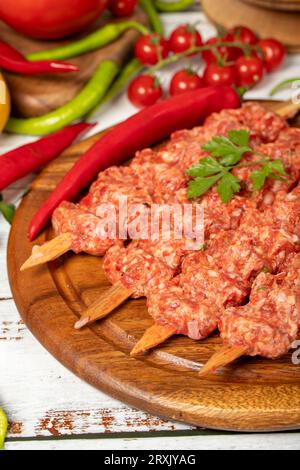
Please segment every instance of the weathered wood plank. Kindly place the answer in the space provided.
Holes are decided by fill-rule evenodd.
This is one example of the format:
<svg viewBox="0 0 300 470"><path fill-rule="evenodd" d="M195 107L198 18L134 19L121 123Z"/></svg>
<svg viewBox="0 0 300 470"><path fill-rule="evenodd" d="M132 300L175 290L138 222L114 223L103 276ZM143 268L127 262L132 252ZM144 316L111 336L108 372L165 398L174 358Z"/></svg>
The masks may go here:
<svg viewBox="0 0 300 470"><path fill-rule="evenodd" d="M13 300L0 301L0 365L1 375L0 398L0 406L6 410L11 424L8 436L15 438L19 437L80 435L94 433L108 433L164 431L191 429L191 427L167 421L127 407L83 382L68 371L49 354L42 347L27 329L20 319L15 307Z"/></svg>
<svg viewBox="0 0 300 470"><path fill-rule="evenodd" d="M116 450L171 450L176 456L176 448L180 455L180 450L190 450L192 455L194 450L296 450L300 450L300 441L298 433L285 434L279 433L280 434L224 435L186 436L176 436L159 438L155 437L150 438L102 439L60 440L8 442L6 445L7 450L112 450L106 456L111 456Z"/></svg>

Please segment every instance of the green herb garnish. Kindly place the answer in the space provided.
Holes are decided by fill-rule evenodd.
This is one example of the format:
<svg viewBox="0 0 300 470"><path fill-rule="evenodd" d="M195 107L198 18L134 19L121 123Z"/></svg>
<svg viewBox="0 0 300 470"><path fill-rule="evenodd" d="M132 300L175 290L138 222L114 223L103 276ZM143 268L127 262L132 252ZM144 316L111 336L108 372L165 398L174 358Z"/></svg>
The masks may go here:
<svg viewBox="0 0 300 470"><path fill-rule="evenodd" d="M217 183L217 191L223 203L226 203L230 201L235 193L239 193L241 189L241 181L230 172L235 168L261 165L261 168L252 172L250 176L252 181L254 190L260 190L264 185L267 178L280 179L286 174L281 160L271 160L267 155L261 155L263 160L241 164L239 163L245 153L253 151L249 145L250 137L250 133L245 130L233 130L228 132L227 137L221 136L213 137L211 141L204 145L203 149L210 153L208 157L201 159L198 164L194 165L187 170L187 175L193 178L189 181L188 190L188 198L196 198L201 196L207 192L211 187Z"/></svg>

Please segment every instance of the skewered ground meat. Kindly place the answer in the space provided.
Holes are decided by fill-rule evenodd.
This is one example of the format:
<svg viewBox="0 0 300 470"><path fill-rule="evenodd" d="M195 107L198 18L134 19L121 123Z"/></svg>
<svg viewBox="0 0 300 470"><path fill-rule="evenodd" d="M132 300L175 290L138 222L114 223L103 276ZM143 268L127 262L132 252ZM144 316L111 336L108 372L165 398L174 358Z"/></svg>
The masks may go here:
<svg viewBox="0 0 300 470"><path fill-rule="evenodd" d="M210 304L205 301L199 302L194 302L189 299L183 297L182 287L179 284L178 277L173 279L165 285L149 292L147 305L149 313L157 323L166 326L172 327L177 334L183 334L197 340L207 337L216 327L216 318L212 313L212 308Z"/></svg>
<svg viewBox="0 0 300 470"><path fill-rule="evenodd" d="M204 338L203 330L211 332L216 326L218 321L230 304L240 305L250 292L251 285L255 278L265 269L275 272L281 269L289 254L299 250L300 224L295 222L295 214L299 214L300 208L299 187L296 187L291 193L280 198L280 204L276 204L266 215L254 208L248 210L243 214L238 230L222 231L212 239L206 252L188 255L183 262L181 275L177 276L169 285L153 290L148 296L148 304L149 312L157 323L170 325L179 333L190 335L191 327L188 322L192 321L192 338ZM199 303L199 309L186 309L187 302ZM173 298L174 292L170 287L176 285L176 299ZM204 323L208 319L207 327Z"/></svg>
<svg viewBox="0 0 300 470"><path fill-rule="evenodd" d="M173 270L153 256L140 249L135 247L135 241L129 245L128 249L116 246L112 247L106 254L103 264L103 268L110 282L115 285L120 280L126 288L132 290L134 297L140 297L147 294L153 288L162 285L173 277Z"/></svg>
<svg viewBox="0 0 300 470"><path fill-rule="evenodd" d="M85 252L92 255L99 256L103 256L110 247L116 243L122 245L121 241L106 239L101 239L98 234L97 228L100 220L94 215L79 207L78 205L65 201L54 211L52 219L53 226L57 234L70 233L72 236L72 250L76 253Z"/></svg>
<svg viewBox="0 0 300 470"><path fill-rule="evenodd" d="M249 355L253 356L258 355L273 359L279 357L287 352L296 338L300 325L299 283L300 254L293 254L288 257L281 273L276 275L261 273L256 279L253 285L249 302L246 306L238 307L231 307L224 311L219 322L219 327L223 340L230 345L244 347Z"/></svg>

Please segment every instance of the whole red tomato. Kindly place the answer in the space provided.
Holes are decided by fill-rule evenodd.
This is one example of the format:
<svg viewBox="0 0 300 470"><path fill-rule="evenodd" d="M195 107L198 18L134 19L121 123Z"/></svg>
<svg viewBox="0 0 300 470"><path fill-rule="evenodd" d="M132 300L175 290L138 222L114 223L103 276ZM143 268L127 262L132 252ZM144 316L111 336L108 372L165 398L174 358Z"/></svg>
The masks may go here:
<svg viewBox="0 0 300 470"><path fill-rule="evenodd" d="M81 31L98 18L107 6L108 0L0 0L0 19L4 21L17 31L31 37L42 39L59 39Z"/></svg>
<svg viewBox="0 0 300 470"><path fill-rule="evenodd" d="M170 50L175 53L180 53L185 51L193 47L198 47L202 45L202 39L200 34L193 25L186 24L178 27L172 32L169 41Z"/></svg>
<svg viewBox="0 0 300 470"><path fill-rule="evenodd" d="M237 26L229 30L229 33L233 36L235 41L237 41L241 42L245 44L254 45L258 42L258 38L253 31L249 28L245 26Z"/></svg>
<svg viewBox="0 0 300 470"><path fill-rule="evenodd" d="M205 84L209 86L212 85L227 85L229 86L237 84L238 80L236 68L233 66L223 66L216 64L212 63L207 66L204 72L204 76L203 76Z"/></svg>
<svg viewBox="0 0 300 470"><path fill-rule="evenodd" d="M184 92L194 90L203 87L204 85L203 79L199 75L193 71L189 69L182 69L175 73L170 83L170 87L169 91L172 96L184 93Z"/></svg>
<svg viewBox="0 0 300 470"><path fill-rule="evenodd" d="M133 14L137 4L137 0L111 0L109 5L109 9L114 17L127 17L132 15Z"/></svg>
<svg viewBox="0 0 300 470"><path fill-rule="evenodd" d="M254 85L263 79L264 69L263 61L259 57L253 56L241 56L236 62L235 66L237 71L238 77L238 85L244 87L250 87Z"/></svg>
<svg viewBox="0 0 300 470"><path fill-rule="evenodd" d="M147 107L152 105L158 101L163 95L163 91L159 81L155 76L145 74L137 77L132 81L128 89L128 97L131 103L135 106L139 108Z"/></svg>
<svg viewBox="0 0 300 470"><path fill-rule="evenodd" d="M257 45L262 49L264 60L264 64L267 71L270 72L274 70L280 66L283 61L285 57L285 49L282 43L275 39L271 38L260 40Z"/></svg>
<svg viewBox="0 0 300 470"><path fill-rule="evenodd" d="M234 47L229 47L221 45L215 48L208 50L202 52L202 57L204 61L208 64L214 63L218 62L219 57L226 61L235 61L241 54L241 49ZM230 42L235 41L232 35L228 33L224 38L216 37L210 38L204 45L214 45L215 43Z"/></svg>
<svg viewBox="0 0 300 470"><path fill-rule="evenodd" d="M135 46L135 56L139 59L142 64L151 65L156 64L162 58L166 58L169 52L169 46L168 41L156 33L142 35L138 40Z"/></svg>

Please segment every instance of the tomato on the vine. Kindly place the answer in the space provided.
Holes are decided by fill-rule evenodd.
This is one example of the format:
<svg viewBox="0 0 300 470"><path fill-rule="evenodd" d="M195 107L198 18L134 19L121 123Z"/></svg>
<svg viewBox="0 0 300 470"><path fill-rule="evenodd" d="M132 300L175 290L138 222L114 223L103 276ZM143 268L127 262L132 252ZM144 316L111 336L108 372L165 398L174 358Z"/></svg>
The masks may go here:
<svg viewBox="0 0 300 470"><path fill-rule="evenodd" d="M285 57L285 49L282 43L275 39L271 38L265 38L267 39L260 40L257 45L262 49L263 55L264 64L267 71L270 72L274 70L280 66L283 61Z"/></svg>
<svg viewBox="0 0 300 470"><path fill-rule="evenodd" d="M180 53L185 51L193 47L200 47L202 44L202 39L200 34L193 25L186 24L178 27L172 32L169 41L170 50L175 53Z"/></svg>
<svg viewBox="0 0 300 470"><path fill-rule="evenodd" d="M263 61L259 57L253 56L241 56L236 62L235 66L237 71L238 77L238 85L244 87L250 87L254 85L263 79L264 69Z"/></svg>
<svg viewBox="0 0 300 470"><path fill-rule="evenodd" d="M142 35L138 40L135 45L135 56L139 59L142 64L150 65L154 65L161 59L166 58L169 52L169 45L167 40L156 33Z"/></svg>
<svg viewBox="0 0 300 470"><path fill-rule="evenodd" d="M127 17L132 15L137 5L137 0L110 0L109 7L109 9L114 17Z"/></svg>
<svg viewBox="0 0 300 470"><path fill-rule="evenodd" d="M204 76L203 76L205 84L209 86L212 85L226 85L230 86L233 85L237 85L238 81L237 72L235 66L229 65L222 66L215 63L210 63L206 68L204 72Z"/></svg>
<svg viewBox="0 0 300 470"><path fill-rule="evenodd" d="M230 47L223 45L219 46L202 52L202 57L204 61L208 64L219 62L219 58L226 61L235 61L241 54L241 49L236 47ZM227 34L226 36L222 38L218 37L214 37L209 39L204 45L212 46L217 43L228 42L233 42L234 40L232 35Z"/></svg>
<svg viewBox="0 0 300 470"><path fill-rule="evenodd" d="M254 45L258 42L258 38L253 31L249 28L245 26L237 26L229 30L229 33L233 36L234 40L242 43L250 45Z"/></svg>
<svg viewBox="0 0 300 470"><path fill-rule="evenodd" d="M128 97L131 103L135 106L139 108L147 107L152 105L158 101L163 95L163 91L159 81L157 77L150 75L144 74L140 75L134 79L129 86L128 91Z"/></svg>
<svg viewBox="0 0 300 470"><path fill-rule="evenodd" d="M175 73L171 80L169 90L171 96L176 95L203 87L204 85L203 79L195 72L189 69L182 69Z"/></svg>

